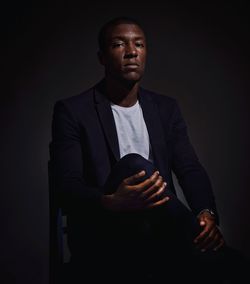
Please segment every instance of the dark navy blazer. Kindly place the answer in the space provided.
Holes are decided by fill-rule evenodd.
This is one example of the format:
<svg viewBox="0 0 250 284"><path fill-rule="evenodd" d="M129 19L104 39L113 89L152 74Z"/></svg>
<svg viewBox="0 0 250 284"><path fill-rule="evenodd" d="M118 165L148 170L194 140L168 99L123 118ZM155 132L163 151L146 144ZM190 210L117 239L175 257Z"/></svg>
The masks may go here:
<svg viewBox="0 0 250 284"><path fill-rule="evenodd" d="M51 158L54 165L56 189L60 202L60 206L69 217L70 222L76 226L79 221L74 221L74 216L85 215L80 217L86 224L90 223L89 216L100 207L100 199L103 193L103 186L115 162L119 160L119 145L113 116L109 101L106 97L102 81L82 94L58 101L55 105L54 109L52 129ZM172 174L175 173L187 201L194 214L198 214L202 209L209 208L217 212L214 197L209 179L198 159L188 137L187 128L175 99L140 88L139 93L139 99L148 131L155 164L168 185L168 189L175 193Z"/></svg>

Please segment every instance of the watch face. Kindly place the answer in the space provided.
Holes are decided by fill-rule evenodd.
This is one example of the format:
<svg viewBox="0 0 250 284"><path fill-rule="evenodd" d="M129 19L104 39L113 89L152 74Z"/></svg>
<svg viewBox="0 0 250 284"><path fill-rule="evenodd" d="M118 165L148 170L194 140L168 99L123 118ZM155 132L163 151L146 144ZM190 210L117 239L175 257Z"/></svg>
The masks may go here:
<svg viewBox="0 0 250 284"><path fill-rule="evenodd" d="M205 209L204 212L208 212L211 216L215 216L215 214L212 210L208 209Z"/></svg>
<svg viewBox="0 0 250 284"><path fill-rule="evenodd" d="M200 214L204 212L208 212L212 217L215 217L215 213L210 209L205 209L201 211Z"/></svg>
<svg viewBox="0 0 250 284"><path fill-rule="evenodd" d="M213 216L215 216L215 213L211 210L207 211Z"/></svg>

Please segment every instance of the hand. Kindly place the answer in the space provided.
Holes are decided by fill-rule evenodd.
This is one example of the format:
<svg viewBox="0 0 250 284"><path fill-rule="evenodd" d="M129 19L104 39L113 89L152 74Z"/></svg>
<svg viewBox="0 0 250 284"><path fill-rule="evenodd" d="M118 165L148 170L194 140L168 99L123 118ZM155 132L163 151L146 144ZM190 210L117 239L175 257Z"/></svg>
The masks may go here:
<svg viewBox="0 0 250 284"><path fill-rule="evenodd" d="M134 175L123 180L116 191L110 195L104 195L102 200L105 207L112 210L119 211L129 211L146 209L155 207L161 205L170 199L166 194L166 184L163 180L158 171L154 172L152 176L142 182L138 181L145 175L145 171L142 171Z"/></svg>
<svg viewBox="0 0 250 284"><path fill-rule="evenodd" d="M220 248L225 244L225 241L222 235L222 234L216 224L215 219L210 213L205 211L205 212L201 213L198 217L200 224L203 228L202 232L194 239L194 243L196 244L196 248L202 250L200 251L204 252L207 250L212 250L216 251Z"/></svg>

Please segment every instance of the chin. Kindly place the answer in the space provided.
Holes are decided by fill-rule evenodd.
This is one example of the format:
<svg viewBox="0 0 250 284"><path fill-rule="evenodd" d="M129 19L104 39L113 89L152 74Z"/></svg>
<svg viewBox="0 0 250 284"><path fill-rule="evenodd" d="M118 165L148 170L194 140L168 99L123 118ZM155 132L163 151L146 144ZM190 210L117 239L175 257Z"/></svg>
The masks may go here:
<svg viewBox="0 0 250 284"><path fill-rule="evenodd" d="M132 83L136 83L140 81L142 77L142 75L137 73L127 73L129 74L125 74L122 76L122 80L125 81Z"/></svg>
<svg viewBox="0 0 250 284"><path fill-rule="evenodd" d="M134 79L130 78L123 78L119 81L121 81L123 85L125 85L129 87L133 87L135 84L139 82L141 78L136 78L138 79L132 78Z"/></svg>

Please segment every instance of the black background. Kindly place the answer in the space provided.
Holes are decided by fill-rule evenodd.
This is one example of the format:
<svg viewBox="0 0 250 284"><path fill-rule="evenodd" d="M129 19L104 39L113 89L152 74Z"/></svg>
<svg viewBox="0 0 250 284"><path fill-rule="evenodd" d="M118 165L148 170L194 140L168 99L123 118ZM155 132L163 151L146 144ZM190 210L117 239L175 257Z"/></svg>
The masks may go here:
<svg viewBox="0 0 250 284"><path fill-rule="evenodd" d="M1 58L2 66L1 110L0 114L1 138L0 142L1 160L1 240L0 244L1 276L2 283L48 283L48 228L49 220L47 175L48 147L51 137L51 122L53 106L56 100L77 94L86 89L102 78L103 70L96 57L97 47L97 33L102 24L111 18L124 15L137 18L143 25L147 33L149 53L146 73L142 83L144 87L174 97L178 100L188 126L190 137L200 159L207 170L212 182L221 219L221 226L228 244L250 256L249 193L249 73L249 4L243 1L223 2L206 1L202 4L191 3L152 1L147 3L130 1L104 2L91 1L73 2L18 1L2 5L1 14L3 34Z"/></svg>

